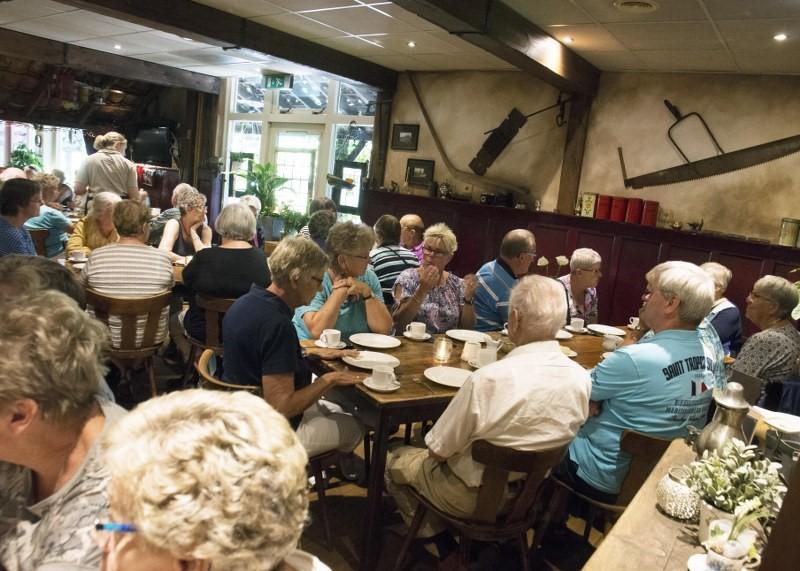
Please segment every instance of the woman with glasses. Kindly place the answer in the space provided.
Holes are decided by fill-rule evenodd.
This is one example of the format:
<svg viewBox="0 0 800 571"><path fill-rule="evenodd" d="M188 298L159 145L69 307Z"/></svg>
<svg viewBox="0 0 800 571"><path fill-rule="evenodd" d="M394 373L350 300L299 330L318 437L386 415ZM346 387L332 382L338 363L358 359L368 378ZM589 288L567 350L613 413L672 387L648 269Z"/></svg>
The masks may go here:
<svg viewBox="0 0 800 571"><path fill-rule="evenodd" d="M31 235L24 227L24 223L28 220L39 215L42 202L42 195L38 183L26 179L17 178L6 181L0 185L0 256L12 254L19 254L35 256L36 252Z"/></svg>
<svg viewBox="0 0 800 571"><path fill-rule="evenodd" d="M571 318L582 318L586 324L593 324L598 322L598 300L596 288L599 281L602 276L601 267L602 258L597 251L587 248L579 248L574 251L570 260L570 273L559 278L565 287L567 298L569 315L566 321L568 324Z"/></svg>
<svg viewBox="0 0 800 571"><path fill-rule="evenodd" d="M367 332L390 334L393 319L384 304L380 283L374 271L369 266L371 249L374 242L374 233L367 225L344 222L334 225L328 233L326 248L330 261L330 268L324 274L321 289L308 305L297 308L294 318L294 323L299 339L318 339L325 329L338 329L345 342L352 334Z"/></svg>
<svg viewBox="0 0 800 571"><path fill-rule="evenodd" d="M471 274L462 279L451 272L445 270L457 248L457 240L451 229L443 223L431 225L423 234L423 257L421 267L404 270L398 277L394 289L395 304L393 314L396 329L401 332L409 322L415 321L424 322L428 333L441 333L457 327L471 329L475 322L473 303L477 282L475 276Z"/></svg>
<svg viewBox="0 0 800 571"><path fill-rule="evenodd" d="M211 227L204 223L206 215L206 196L196 191L179 195L177 205L180 212L180 218L167 221L164 227L163 234L158 248L169 253L174 261L187 256L192 256L199 251L211 246L212 232Z"/></svg>
<svg viewBox="0 0 800 571"><path fill-rule="evenodd" d="M116 204L122 200L118 195L111 192L100 192L94 196L89 206L89 214L76 223L74 229L67 242L66 251L68 255L76 251L82 251L88 255L95 249L111 244L118 243L119 235L114 225L113 218L113 212Z"/></svg>

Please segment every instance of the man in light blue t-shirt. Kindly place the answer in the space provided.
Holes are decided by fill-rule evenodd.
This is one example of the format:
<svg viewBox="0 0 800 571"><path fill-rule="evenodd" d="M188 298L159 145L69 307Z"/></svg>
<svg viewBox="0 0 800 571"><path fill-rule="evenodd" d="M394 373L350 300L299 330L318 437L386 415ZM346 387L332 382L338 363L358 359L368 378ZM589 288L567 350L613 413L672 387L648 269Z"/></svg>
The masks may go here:
<svg viewBox="0 0 800 571"><path fill-rule="evenodd" d="M718 344L712 352L697 327L710 309L714 298L714 283L698 266L685 262L665 262L654 267L646 276L648 285L640 315L642 322L653 331L653 335L642 339L638 343L618 349L592 370L591 400L596 412L581 429L569 449L569 455L559 468L559 474L577 490L601 501L613 503L629 468L631 458L619 449L622 432L627 429L662 438L676 438L685 436L689 425L700 427L704 425L714 386L717 382L716 374L724 356Z"/></svg>

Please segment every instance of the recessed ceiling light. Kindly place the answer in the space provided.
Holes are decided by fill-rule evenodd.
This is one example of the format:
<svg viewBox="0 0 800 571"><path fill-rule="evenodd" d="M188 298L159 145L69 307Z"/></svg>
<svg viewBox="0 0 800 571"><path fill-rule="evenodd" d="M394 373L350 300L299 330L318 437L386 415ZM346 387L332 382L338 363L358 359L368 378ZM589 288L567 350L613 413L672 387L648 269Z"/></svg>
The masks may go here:
<svg viewBox="0 0 800 571"><path fill-rule="evenodd" d="M414 48L416 45L417 44L413 41L410 41L406 43L409 48Z"/></svg>
<svg viewBox="0 0 800 571"><path fill-rule="evenodd" d="M116 44L113 46L115 50L121 50L122 48L123 47L119 44Z"/></svg>
<svg viewBox="0 0 800 571"><path fill-rule="evenodd" d="M786 40L787 39L787 35L784 33L779 33L774 36L774 40L781 42Z"/></svg>
<svg viewBox="0 0 800 571"><path fill-rule="evenodd" d="M565 44L570 44L574 42L574 38L567 36L562 39L562 42Z"/></svg>
<svg viewBox="0 0 800 571"><path fill-rule="evenodd" d="M613 5L617 10L628 13L639 13L637 14L653 12L659 9L659 4L654 0L615 0Z"/></svg>

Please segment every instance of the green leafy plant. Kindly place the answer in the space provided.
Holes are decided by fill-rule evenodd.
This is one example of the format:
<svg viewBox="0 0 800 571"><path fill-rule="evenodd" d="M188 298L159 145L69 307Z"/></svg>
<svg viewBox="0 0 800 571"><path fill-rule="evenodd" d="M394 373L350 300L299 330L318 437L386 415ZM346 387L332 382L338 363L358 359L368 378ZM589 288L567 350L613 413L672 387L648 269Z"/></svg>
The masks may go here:
<svg viewBox="0 0 800 571"><path fill-rule="evenodd" d="M23 168L29 165L33 165L41 169L43 168L43 164L41 155L24 144L19 144L12 152L10 156L10 167Z"/></svg>
<svg viewBox="0 0 800 571"><path fill-rule="evenodd" d="M260 216L270 216L275 214L276 206L276 194L288 180L287 178L278 176L276 166L270 163L251 163L249 171L233 173L246 179L246 187L245 194L253 195L259 198L262 206Z"/></svg>
<svg viewBox="0 0 800 571"><path fill-rule="evenodd" d="M306 214L293 210L287 206L284 206L278 214L279 217L284 220L285 230L287 233L300 231L299 230L307 224L310 217Z"/></svg>

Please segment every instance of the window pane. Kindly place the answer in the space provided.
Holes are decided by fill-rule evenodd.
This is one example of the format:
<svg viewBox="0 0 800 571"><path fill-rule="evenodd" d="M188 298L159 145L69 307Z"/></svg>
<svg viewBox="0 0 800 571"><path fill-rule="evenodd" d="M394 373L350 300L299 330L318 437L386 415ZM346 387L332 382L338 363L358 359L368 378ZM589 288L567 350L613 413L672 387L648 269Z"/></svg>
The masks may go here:
<svg viewBox="0 0 800 571"><path fill-rule="evenodd" d="M276 192L276 201L279 207L286 206L298 212L306 212L308 203L312 194L315 179L316 159L320 141L320 134L303 131L287 131L279 131L277 135L275 158L275 162L278 175L288 179L281 189Z"/></svg>
<svg viewBox="0 0 800 571"><path fill-rule="evenodd" d="M236 83L234 113L259 113L263 112L264 104L264 91L262 88L262 76L238 77Z"/></svg>
<svg viewBox="0 0 800 571"><path fill-rule="evenodd" d="M74 177L77 170L85 160L87 156L86 149L81 131L76 129L58 128L57 133L56 163L53 165L45 165L48 171L55 167L61 170L65 173L65 183L71 186L74 184Z"/></svg>
<svg viewBox="0 0 800 571"><path fill-rule="evenodd" d="M249 170L249 161L260 161L260 149L262 129L262 123L258 121L231 121L228 137L228 149L229 169L230 173L245 172ZM229 180L229 195L238 195L246 190L246 178L232 174Z"/></svg>
<svg viewBox="0 0 800 571"><path fill-rule="evenodd" d="M368 86L341 83L340 87L337 113L348 115L375 116L377 90Z"/></svg>
<svg viewBox="0 0 800 571"><path fill-rule="evenodd" d="M335 160L342 160L346 161L367 163L370 159L372 147L373 127L361 125L337 125L335 133L335 145L334 154Z"/></svg>
<svg viewBox="0 0 800 571"><path fill-rule="evenodd" d="M280 90L278 93L278 105L280 113L288 113L293 110L301 110L312 111L318 113L324 112L328 104L328 81L325 77L311 75L303 76L295 75L293 86L290 90Z"/></svg>

